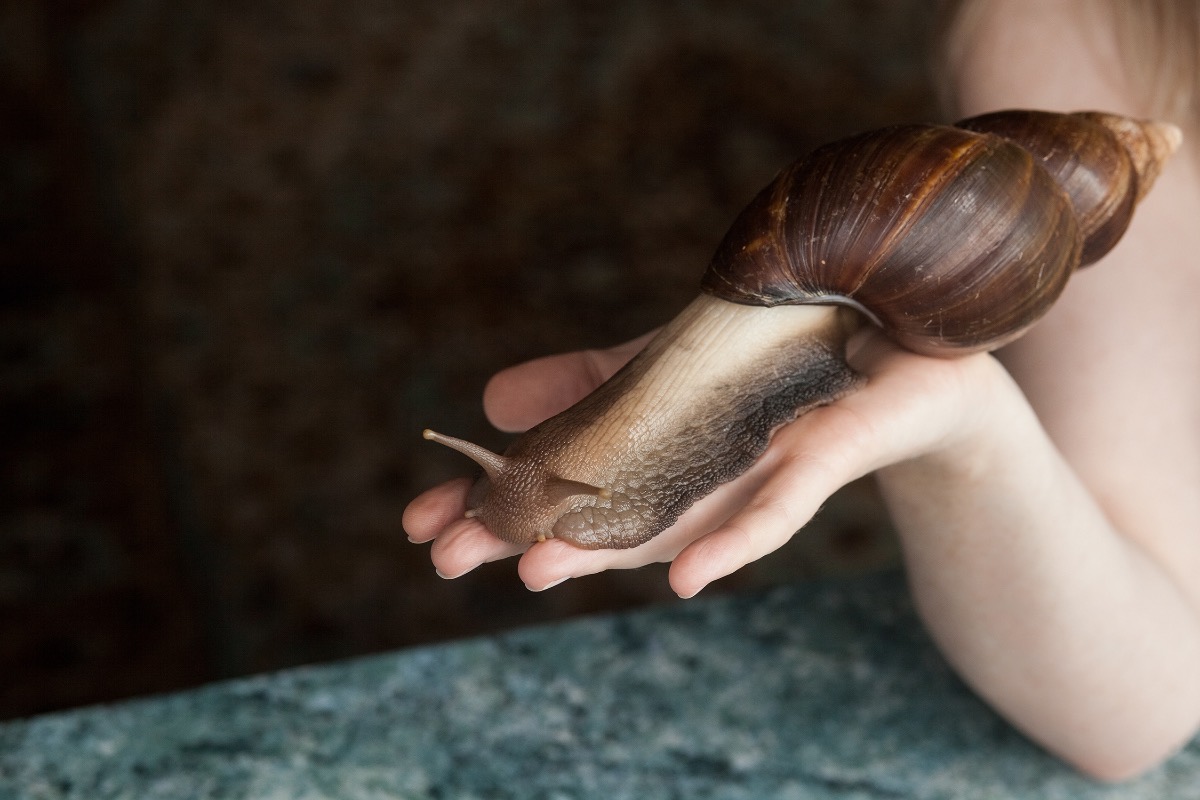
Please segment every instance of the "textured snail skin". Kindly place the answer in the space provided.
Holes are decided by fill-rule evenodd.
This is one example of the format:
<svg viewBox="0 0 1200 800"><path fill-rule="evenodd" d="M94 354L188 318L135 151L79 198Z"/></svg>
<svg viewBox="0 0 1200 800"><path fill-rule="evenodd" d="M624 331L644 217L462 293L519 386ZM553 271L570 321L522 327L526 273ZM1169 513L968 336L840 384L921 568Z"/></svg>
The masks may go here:
<svg viewBox="0 0 1200 800"><path fill-rule="evenodd" d="M530 542L556 536L584 548L616 548L639 545L667 527L698 498L744 471L765 448L773 431L803 411L832 401L857 387L863 380L846 366L840 354L854 319L830 306L795 306L771 309L736 304L701 295L665 327L634 360L581 402L521 435L501 457L427 430L425 436L474 456L486 471L468 495L468 510L503 541Z"/></svg>
<svg viewBox="0 0 1200 800"><path fill-rule="evenodd" d="M486 471L467 497L468 512L506 542L527 543L556 537L585 548L626 548L643 543L671 525L696 500L745 471L765 449L774 430L815 406L832 403L864 382L842 358L846 337L864 316L902 346L925 355L950 356L994 349L1021 335L1049 309L1076 268L1100 258L1122 237L1135 207L1181 139L1178 128L1095 112L1004 111L968 119L955 126L913 125L880 129L825 145L788 167L747 206L727 232L702 280L703 294L662 330L644 351L591 395L518 438L502 456L428 430L425 436L473 457Z"/></svg>

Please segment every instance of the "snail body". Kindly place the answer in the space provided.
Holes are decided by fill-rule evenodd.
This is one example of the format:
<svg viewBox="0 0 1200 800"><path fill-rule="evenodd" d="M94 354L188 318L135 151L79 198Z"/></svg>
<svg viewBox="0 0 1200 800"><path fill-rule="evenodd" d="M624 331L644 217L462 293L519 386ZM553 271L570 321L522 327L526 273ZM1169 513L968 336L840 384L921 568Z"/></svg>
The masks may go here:
<svg viewBox="0 0 1200 800"><path fill-rule="evenodd" d="M1098 113L1007 111L964 120L955 126L907 125L867 132L819 148L787 168L744 209L720 244L701 282L703 294L662 330L644 351L591 395L518 438L502 456L428 430L425 435L473 458L485 471L468 496L468 516L476 517L501 539L517 543L559 538L588 549L638 546L669 526L695 501L747 469L766 447L774 430L811 408L835 401L864 382L843 360L844 341L863 317L878 325L901 346L924 355L950 356L995 349L1026 332L1055 302L1075 269L1101 257L1120 239L1142 197L1181 138L1174 127Z"/></svg>

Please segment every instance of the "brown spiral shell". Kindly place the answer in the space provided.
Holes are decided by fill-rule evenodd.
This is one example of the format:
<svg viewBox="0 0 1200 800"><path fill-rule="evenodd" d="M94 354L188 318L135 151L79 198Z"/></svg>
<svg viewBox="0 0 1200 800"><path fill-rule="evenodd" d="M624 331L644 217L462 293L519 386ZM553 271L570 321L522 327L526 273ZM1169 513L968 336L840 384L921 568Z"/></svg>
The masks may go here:
<svg viewBox="0 0 1200 800"><path fill-rule="evenodd" d="M720 245L701 283L705 292L730 301L761 306L812 303L844 303L860 309L904 347L928 355L953 355L996 348L1020 335L1052 306L1075 268L1098 259L1116 243L1129 223L1137 199L1146 191L1173 145L1161 126L1093 112L1069 114L1008 110L971 118L954 126L912 125L880 129L825 145L788 167L745 208Z"/></svg>

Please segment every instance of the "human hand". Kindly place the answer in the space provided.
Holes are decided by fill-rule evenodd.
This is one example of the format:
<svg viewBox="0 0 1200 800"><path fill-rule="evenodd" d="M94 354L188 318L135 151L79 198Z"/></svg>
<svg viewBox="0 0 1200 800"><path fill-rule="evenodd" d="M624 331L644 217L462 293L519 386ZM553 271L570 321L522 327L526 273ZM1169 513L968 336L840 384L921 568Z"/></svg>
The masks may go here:
<svg viewBox="0 0 1200 800"><path fill-rule="evenodd" d="M980 422L978 411L1003 384L1013 385L997 362L985 354L956 359L931 359L901 350L872 328L860 332L849 342L848 361L869 379L865 388L828 406L815 409L777 431L765 453L743 474L694 504L673 526L639 547L623 550L584 550L554 539L532 545L506 543L493 536L479 521L463 517L470 480L460 479L433 488L414 500L405 511L403 524L413 542L433 541L431 557L440 575L457 578L480 564L522 554L517 573L530 589L541 590L567 579L610 569L634 568L657 562L673 561L669 579L675 592L688 598L710 583L779 548L810 519L831 494L850 481L887 465L968 446ZM528 362L496 374L483 393L488 420L504 431L521 431L574 404L634 356L649 339L649 335L612 349L564 354Z"/></svg>

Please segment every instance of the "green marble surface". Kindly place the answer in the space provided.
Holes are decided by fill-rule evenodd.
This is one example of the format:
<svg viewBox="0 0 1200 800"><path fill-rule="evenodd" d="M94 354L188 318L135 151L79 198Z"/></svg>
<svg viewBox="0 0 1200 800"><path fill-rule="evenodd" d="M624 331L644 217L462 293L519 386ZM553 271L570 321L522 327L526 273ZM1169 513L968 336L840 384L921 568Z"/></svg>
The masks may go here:
<svg viewBox="0 0 1200 800"><path fill-rule="evenodd" d="M1113 787L1092 784L1038 750L985 707L949 671L914 617L901 576L891 574L856 580L797 585L540 628L217 684L196 691L6 723L0 727L0 797L44 798L605 798L1200 798L1200 741L1139 781Z"/></svg>

